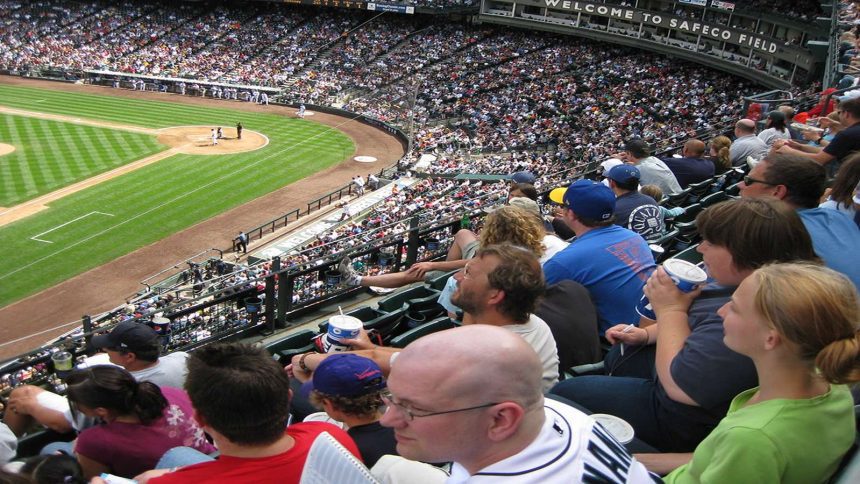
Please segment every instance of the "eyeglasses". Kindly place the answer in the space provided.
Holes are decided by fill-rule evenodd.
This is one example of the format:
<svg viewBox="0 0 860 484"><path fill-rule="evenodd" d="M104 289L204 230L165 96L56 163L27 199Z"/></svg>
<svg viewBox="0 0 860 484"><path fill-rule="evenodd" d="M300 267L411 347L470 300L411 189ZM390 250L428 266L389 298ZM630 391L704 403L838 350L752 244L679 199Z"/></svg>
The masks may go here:
<svg viewBox="0 0 860 484"><path fill-rule="evenodd" d="M756 183L773 186L778 185L773 183L772 183L761 180L755 179L749 176L744 176L743 181L746 186L750 186Z"/></svg>
<svg viewBox="0 0 860 484"><path fill-rule="evenodd" d="M462 412L472 410L486 408L499 404L500 402L489 403L481 405L458 409L443 411L422 413L418 414L410 407L395 400L391 392L386 390L381 393L380 396L389 407L395 407L407 417L407 420L412 421L416 418L427 417L438 415Z"/></svg>

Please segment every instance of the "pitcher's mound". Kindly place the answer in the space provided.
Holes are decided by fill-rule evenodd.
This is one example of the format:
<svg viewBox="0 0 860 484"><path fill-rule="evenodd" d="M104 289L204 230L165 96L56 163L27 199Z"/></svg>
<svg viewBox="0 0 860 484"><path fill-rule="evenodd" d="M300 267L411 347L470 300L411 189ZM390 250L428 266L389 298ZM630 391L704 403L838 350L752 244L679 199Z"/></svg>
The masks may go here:
<svg viewBox="0 0 860 484"><path fill-rule="evenodd" d="M0 156L1 156L14 152L16 148L12 145L3 143L0 143Z"/></svg>
<svg viewBox="0 0 860 484"><path fill-rule="evenodd" d="M161 129L157 138L160 143L176 148L182 153L191 154L216 155L253 151L265 146L270 142L267 137L257 132L246 129L242 130L242 139L238 139L235 127L228 127L222 128L222 138L217 140L217 145L212 145L211 126L181 126Z"/></svg>

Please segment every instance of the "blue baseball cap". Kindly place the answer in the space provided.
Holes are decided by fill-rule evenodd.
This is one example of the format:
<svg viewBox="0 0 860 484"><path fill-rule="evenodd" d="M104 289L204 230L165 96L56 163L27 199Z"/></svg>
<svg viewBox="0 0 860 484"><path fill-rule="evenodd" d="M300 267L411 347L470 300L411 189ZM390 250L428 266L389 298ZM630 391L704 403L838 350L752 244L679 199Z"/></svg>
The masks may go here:
<svg viewBox="0 0 860 484"><path fill-rule="evenodd" d="M622 184L627 184L634 180L638 182L641 178L640 170L636 166L625 164L621 164L612 168L607 175L608 178Z"/></svg>
<svg viewBox="0 0 860 484"><path fill-rule="evenodd" d="M550 192L549 198L554 202L568 207L578 216L593 220L600 221L608 220L615 212L616 198L612 190L601 183L596 183L586 179L582 179L575 182L566 188L557 188Z"/></svg>
<svg viewBox="0 0 860 484"><path fill-rule="evenodd" d="M535 176L532 172L528 171L519 171L510 175L509 178L513 183L521 183L534 184L536 180Z"/></svg>
<svg viewBox="0 0 860 484"><path fill-rule="evenodd" d="M312 379L302 385L302 390L303 395L309 395L312 390L316 390L326 395L350 397L361 396L380 391L386 387L386 382L382 370L373 360L350 353L337 353L329 356L321 362L313 374Z"/></svg>

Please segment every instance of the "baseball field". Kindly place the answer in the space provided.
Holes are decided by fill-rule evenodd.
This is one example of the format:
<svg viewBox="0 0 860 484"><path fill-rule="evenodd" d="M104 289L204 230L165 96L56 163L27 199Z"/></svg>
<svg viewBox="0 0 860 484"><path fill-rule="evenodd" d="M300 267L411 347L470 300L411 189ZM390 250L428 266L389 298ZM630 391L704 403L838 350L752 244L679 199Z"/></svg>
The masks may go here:
<svg viewBox="0 0 860 484"><path fill-rule="evenodd" d="M0 85L0 286L1 307L238 206L340 162L354 153L353 141L336 128L287 116L230 109L226 102L224 108ZM223 138L212 147L211 128L223 127ZM242 140L237 139L236 123L243 124Z"/></svg>

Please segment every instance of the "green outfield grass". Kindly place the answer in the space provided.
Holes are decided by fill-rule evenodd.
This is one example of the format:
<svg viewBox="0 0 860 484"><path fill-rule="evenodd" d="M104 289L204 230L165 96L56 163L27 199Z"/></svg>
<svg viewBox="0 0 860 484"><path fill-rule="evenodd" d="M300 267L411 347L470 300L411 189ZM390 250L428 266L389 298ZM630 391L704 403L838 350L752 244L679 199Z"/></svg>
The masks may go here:
<svg viewBox="0 0 860 484"><path fill-rule="evenodd" d="M0 206L10 207L27 200L166 149L152 136L122 131L12 115L0 115L0 141L16 146L16 151L0 159Z"/></svg>
<svg viewBox="0 0 860 484"><path fill-rule="evenodd" d="M232 126L241 121L247 130L259 131L271 140L267 147L256 151L229 155L176 155L53 202L48 210L0 228L0 243L4 256L0 258L0 307L239 205L334 164L352 154L355 145L343 133L317 123L280 116L210 108L0 85L0 105L30 110L154 128L185 125ZM0 142L15 144L20 153L0 157L1 205L8 206L23 200L72 182L163 149L152 137L100 129L9 115L0 131ZM24 189L13 195L5 187L6 172L19 174L11 184ZM121 147L113 158L114 148L102 146L106 142L115 142ZM17 133L22 143L4 136L11 130ZM48 151L45 147L47 142L63 147ZM66 132L52 139L50 134Z"/></svg>

